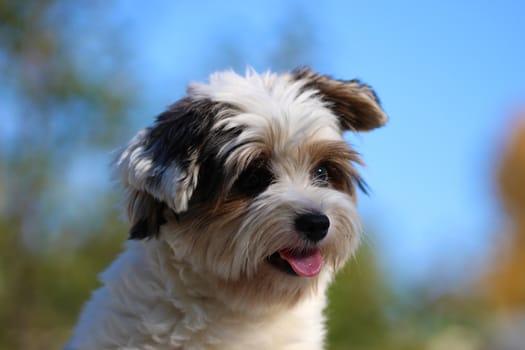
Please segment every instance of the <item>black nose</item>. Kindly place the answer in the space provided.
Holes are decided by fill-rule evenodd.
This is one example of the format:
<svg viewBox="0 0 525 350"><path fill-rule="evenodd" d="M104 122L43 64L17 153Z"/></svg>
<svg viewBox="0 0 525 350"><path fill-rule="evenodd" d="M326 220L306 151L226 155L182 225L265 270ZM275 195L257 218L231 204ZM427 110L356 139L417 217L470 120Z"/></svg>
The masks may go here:
<svg viewBox="0 0 525 350"><path fill-rule="evenodd" d="M317 213L308 213L304 214L301 214L295 218L295 226L297 230L305 235L307 239L313 242L317 242L323 239L327 234L330 223L329 219L326 215Z"/></svg>

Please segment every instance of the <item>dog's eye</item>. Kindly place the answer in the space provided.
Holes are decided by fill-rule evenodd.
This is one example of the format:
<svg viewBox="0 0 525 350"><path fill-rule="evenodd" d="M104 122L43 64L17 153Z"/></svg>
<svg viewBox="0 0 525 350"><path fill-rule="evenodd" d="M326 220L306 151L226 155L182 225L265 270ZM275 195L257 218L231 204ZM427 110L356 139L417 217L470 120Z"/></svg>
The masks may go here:
<svg viewBox="0 0 525 350"><path fill-rule="evenodd" d="M320 165L315 168L312 175L314 181L316 185L321 186L327 186L329 181L329 174L326 166Z"/></svg>
<svg viewBox="0 0 525 350"><path fill-rule="evenodd" d="M267 168L263 167L248 167L239 177L236 183L236 187L240 193L250 196L255 196L262 192L270 185L273 180L273 177L271 173Z"/></svg>

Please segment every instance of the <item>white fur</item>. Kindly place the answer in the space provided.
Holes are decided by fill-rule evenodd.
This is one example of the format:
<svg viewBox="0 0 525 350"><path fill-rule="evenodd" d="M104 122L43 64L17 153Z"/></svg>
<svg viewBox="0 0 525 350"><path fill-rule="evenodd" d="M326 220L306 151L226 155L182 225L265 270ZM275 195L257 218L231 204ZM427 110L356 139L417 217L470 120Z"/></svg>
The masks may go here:
<svg viewBox="0 0 525 350"><path fill-rule="evenodd" d="M257 135L257 132L276 130L286 133L286 137L282 137L277 140L288 141L298 138L341 139L341 134L336 117L319 97L315 96L316 90L302 90L305 81L292 81L291 77L287 74L280 75L268 72L260 75L249 69L244 78L231 71L216 73L211 76L209 84L194 83L189 87L190 96L197 98L210 98L214 101L227 103L249 112L227 116L215 127L221 127L225 125L231 128L241 125L249 125L246 135L242 135L239 141L247 139L260 139L267 135ZM278 147L283 145L273 145Z"/></svg>
<svg viewBox="0 0 525 350"><path fill-rule="evenodd" d="M325 305L324 290L329 281L328 273L324 275L318 292L291 309L269 309L266 313L236 312L216 300L220 293L209 279L194 272L191 266L173 259L169 246L164 240L129 241L126 250L100 278L105 287L95 292L77 326L78 333L67 349L82 350L86 349L165 350L183 349L188 350L206 349L243 350L250 349L317 350L322 348L324 332L322 311Z"/></svg>

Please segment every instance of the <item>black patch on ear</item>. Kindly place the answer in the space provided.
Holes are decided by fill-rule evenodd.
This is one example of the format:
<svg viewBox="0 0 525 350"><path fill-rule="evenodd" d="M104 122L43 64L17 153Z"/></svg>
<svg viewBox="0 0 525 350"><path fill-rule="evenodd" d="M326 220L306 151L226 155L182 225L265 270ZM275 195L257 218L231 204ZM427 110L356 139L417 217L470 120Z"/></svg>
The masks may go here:
<svg viewBox="0 0 525 350"><path fill-rule="evenodd" d="M304 88L317 90L321 98L325 101L329 103L329 107L339 116L341 125L343 130L366 131L382 126L387 122L387 117L381 108L379 99L371 87L357 80L338 80L326 75L322 75L314 72L308 67L304 67L292 71L292 77L297 80L306 80Z"/></svg>
<svg viewBox="0 0 525 350"><path fill-rule="evenodd" d="M210 135L215 119L215 114L225 107L208 99L194 100L188 97L183 99L169 107L167 110L158 116L154 125L150 130L145 144L145 148L153 160L156 171L151 178L151 184L154 185L160 181L165 170L174 164L181 170L186 169L190 166L191 158L200 148L206 138Z"/></svg>
<svg viewBox="0 0 525 350"><path fill-rule="evenodd" d="M232 152L242 145L233 143L232 147L223 149L226 144L239 136L242 131L242 127L237 127L226 130L222 129L215 130L205 141L200 150L199 159L200 168L197 187L190 203L190 205L197 203L218 201L225 195L227 179L227 170L225 167L226 160Z"/></svg>
<svg viewBox="0 0 525 350"><path fill-rule="evenodd" d="M172 174L180 177L172 180L181 184L185 182L184 174L188 176L194 176L194 171L190 167L198 166L197 187L190 196L189 206L196 202L209 201L219 197L222 193L225 175L224 161L235 148L220 151L229 142L241 133L242 127L228 129L220 128L214 128L219 112L223 117L228 113L234 113L238 112L234 107L224 103L214 102L208 99L195 100L187 97L174 104L156 118L154 125L146 130L145 138L140 142L145 154L153 161L152 169L148 176L143 188L131 188L128 197L128 215L131 219L130 239L140 239L157 236L161 225L166 222L163 213L169 206L156 198L154 194L163 191L163 176L171 176L165 173L170 167L174 167L178 170ZM186 190L180 188L176 190Z"/></svg>
<svg viewBox="0 0 525 350"><path fill-rule="evenodd" d="M166 223L163 212L166 208L166 205L145 192L137 191L133 191L128 194L127 205L128 216L129 216L132 224L129 233L129 239L141 239L158 236L160 226Z"/></svg>
<svg viewBox="0 0 525 350"><path fill-rule="evenodd" d="M215 114L224 107L220 104L207 99L199 100L195 101L190 98L186 98L173 105L166 111L157 117L155 125L150 134L150 143L149 147L156 163L162 165L168 165L175 161L184 163L187 159L186 158L192 151L200 147L209 135L215 120Z"/></svg>

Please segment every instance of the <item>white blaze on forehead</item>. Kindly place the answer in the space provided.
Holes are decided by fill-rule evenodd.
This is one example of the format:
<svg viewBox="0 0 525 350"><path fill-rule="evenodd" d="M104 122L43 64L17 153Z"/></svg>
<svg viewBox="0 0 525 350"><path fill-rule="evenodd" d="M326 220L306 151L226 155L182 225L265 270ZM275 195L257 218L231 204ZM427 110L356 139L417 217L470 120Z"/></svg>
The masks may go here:
<svg viewBox="0 0 525 350"><path fill-rule="evenodd" d="M227 71L213 74L208 84L195 83L190 86L189 93L194 98L208 98L214 101L230 104L241 111L235 114L228 114L215 125L216 128L223 127L227 129L242 126L244 130L236 141L272 141L274 147L284 147L292 142L299 142L307 138L342 140L341 132L337 118L320 98L316 95L317 91L303 88L306 81L295 80L288 74L280 75L268 72L260 75L252 70L247 70L245 77L239 75L232 71Z"/></svg>

